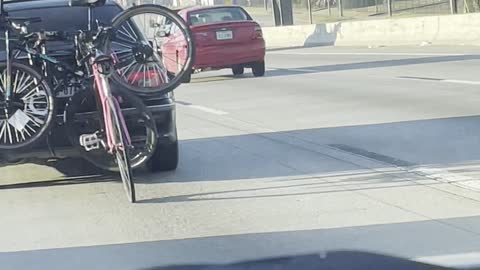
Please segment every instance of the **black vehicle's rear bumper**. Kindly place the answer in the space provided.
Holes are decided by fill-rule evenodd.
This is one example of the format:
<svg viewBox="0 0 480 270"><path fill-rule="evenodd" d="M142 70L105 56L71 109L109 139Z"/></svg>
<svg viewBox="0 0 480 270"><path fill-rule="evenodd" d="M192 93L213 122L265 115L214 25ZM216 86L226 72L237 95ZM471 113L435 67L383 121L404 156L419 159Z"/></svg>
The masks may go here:
<svg viewBox="0 0 480 270"><path fill-rule="evenodd" d="M66 134L65 126L63 124L63 114L57 115L57 122L51 133L43 141L36 144L33 148L25 149L21 149L13 151L4 151L0 152L0 164L5 163L20 162L40 162L51 159L59 159L73 157L78 157L79 153L72 147ZM176 128L175 103L172 98L161 98L163 99L149 100L145 102L148 108L156 121L158 134L158 144L164 144L171 143L177 139Z"/></svg>

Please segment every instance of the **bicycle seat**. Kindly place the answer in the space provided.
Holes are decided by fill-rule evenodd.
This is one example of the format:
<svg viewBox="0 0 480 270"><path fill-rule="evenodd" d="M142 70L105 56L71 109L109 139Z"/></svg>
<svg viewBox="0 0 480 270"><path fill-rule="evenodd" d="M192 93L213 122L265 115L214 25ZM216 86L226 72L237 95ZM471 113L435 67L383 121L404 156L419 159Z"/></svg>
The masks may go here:
<svg viewBox="0 0 480 270"><path fill-rule="evenodd" d="M74 6L94 7L102 6L105 4L106 0L70 0L69 3L69 5L73 7Z"/></svg>

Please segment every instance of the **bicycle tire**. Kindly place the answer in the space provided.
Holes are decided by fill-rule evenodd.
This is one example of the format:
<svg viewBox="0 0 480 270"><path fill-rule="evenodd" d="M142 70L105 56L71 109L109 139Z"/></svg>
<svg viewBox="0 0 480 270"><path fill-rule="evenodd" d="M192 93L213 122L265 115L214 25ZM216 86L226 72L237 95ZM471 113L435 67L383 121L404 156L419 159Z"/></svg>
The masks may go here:
<svg viewBox="0 0 480 270"><path fill-rule="evenodd" d="M91 133L100 129L100 115L96 108L97 104L93 92L87 89L73 96L68 102L64 112L64 120L68 137L71 144L75 148L80 152L82 157L90 162L97 167L104 170L114 172L118 172L118 168L112 159L108 158L109 155L102 149L87 152L79 143L79 136L82 134ZM158 137L156 123L152 115L141 99L136 96L128 90L118 87L112 87L112 95L117 97L120 96L128 102L126 105L127 109L133 108L135 111L130 114L124 114L127 126L130 132L135 148L142 148L137 153L133 152L130 157L131 168L134 170L141 167L147 163L154 153L157 145ZM77 114L94 111L89 118L78 118ZM140 141L145 135L145 143ZM142 131L142 127L146 130Z"/></svg>
<svg viewBox="0 0 480 270"><path fill-rule="evenodd" d="M114 141L113 144L117 146L115 150L115 155L121 178L127 197L131 203L136 202L136 195L135 188L129 154L129 147L126 143L126 132L123 127L120 120L119 112L116 108L114 100L108 99L109 108L110 112L112 128Z"/></svg>
<svg viewBox="0 0 480 270"><path fill-rule="evenodd" d="M194 61L195 55L194 40L189 27L181 17L169 9L158 5L150 4L141 5L132 7L124 11L115 17L112 21L113 35L111 42L106 42L104 51L111 52L111 44L115 41L115 37L124 23L129 22L130 18L144 14L154 14L162 16L169 19L174 23L175 23L184 36L186 44L186 55L185 63L182 70L179 72L165 84L160 87L148 88L136 86L125 82L118 72L113 72L112 79L119 84L139 95L148 96L152 96L163 95L174 90L176 88L183 82L183 78L191 73L192 68Z"/></svg>
<svg viewBox="0 0 480 270"><path fill-rule="evenodd" d="M0 91L0 150L10 151L30 148L43 139L50 132L53 121L55 109L55 100L50 86L38 72L31 67L18 62L12 62L12 85L14 93L12 101L8 109L3 91ZM6 73L6 61L0 64L0 74ZM0 84L3 90L5 88L5 82L4 75L0 75ZM34 127L26 125L33 122ZM9 143L6 142L8 137ZM16 143L12 142L16 139Z"/></svg>

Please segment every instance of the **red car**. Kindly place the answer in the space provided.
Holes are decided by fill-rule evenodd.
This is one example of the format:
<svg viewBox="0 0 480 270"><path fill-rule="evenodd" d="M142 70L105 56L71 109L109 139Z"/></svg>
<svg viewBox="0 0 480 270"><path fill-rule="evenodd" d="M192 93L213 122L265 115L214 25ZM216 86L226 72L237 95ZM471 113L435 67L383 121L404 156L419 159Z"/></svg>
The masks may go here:
<svg viewBox="0 0 480 270"><path fill-rule="evenodd" d="M196 7L180 10L178 13L189 25L193 35L196 48L196 54L192 72L194 71L211 70L231 68L234 75L240 75L244 73L244 67L251 68L254 76L263 76L265 72L265 42L263 38L261 27L251 17L243 8L235 6L213 6L209 7ZM185 48L182 41L183 37L177 29L169 29L169 33L161 46L164 63L168 71L174 73L185 58ZM189 82L191 73L184 77L185 82Z"/></svg>

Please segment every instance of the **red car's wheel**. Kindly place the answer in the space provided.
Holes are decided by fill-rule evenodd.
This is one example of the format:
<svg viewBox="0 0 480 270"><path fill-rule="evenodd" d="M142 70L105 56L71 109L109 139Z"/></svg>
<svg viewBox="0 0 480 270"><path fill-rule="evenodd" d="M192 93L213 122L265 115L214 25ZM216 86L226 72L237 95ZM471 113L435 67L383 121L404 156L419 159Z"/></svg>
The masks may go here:
<svg viewBox="0 0 480 270"><path fill-rule="evenodd" d="M240 65L235 65L237 66L233 66L232 69L232 73L237 76L237 75L241 75L244 74L244 67Z"/></svg>
<svg viewBox="0 0 480 270"><path fill-rule="evenodd" d="M253 74L255 77L259 77L264 76L265 72L265 62L263 61L259 62L258 62L252 65L252 70Z"/></svg>

